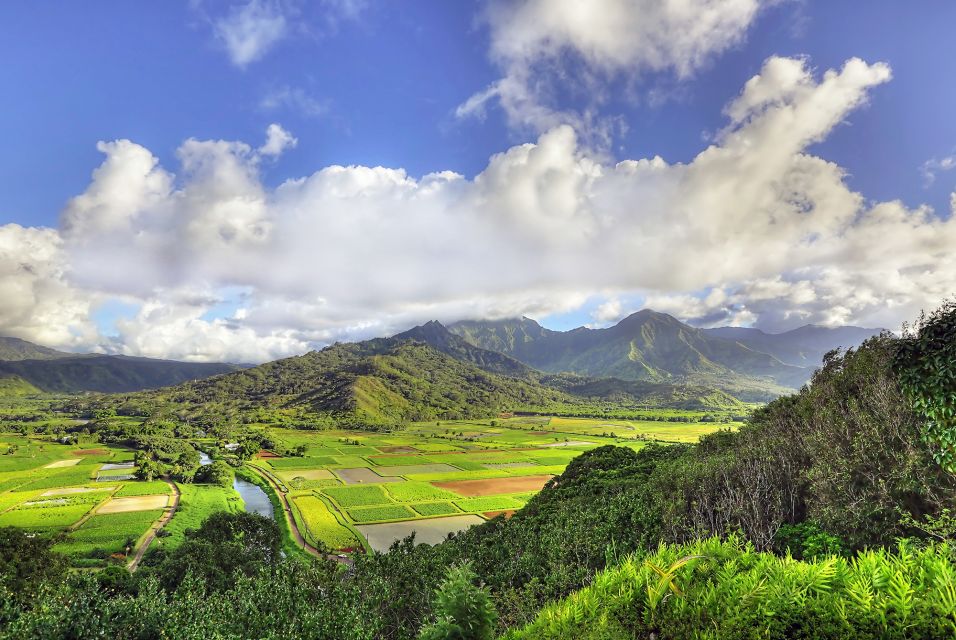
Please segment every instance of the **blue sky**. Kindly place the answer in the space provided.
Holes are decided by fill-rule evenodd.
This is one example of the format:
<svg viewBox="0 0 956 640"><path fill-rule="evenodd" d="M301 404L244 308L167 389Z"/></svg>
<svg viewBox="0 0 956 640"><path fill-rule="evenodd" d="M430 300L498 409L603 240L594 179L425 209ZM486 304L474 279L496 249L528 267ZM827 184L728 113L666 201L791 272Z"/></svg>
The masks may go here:
<svg viewBox="0 0 956 640"><path fill-rule="evenodd" d="M218 264L182 267L197 276L168 279L169 265L190 260L168 247L152 258L101 245L95 254L115 265L87 268L91 259L69 233L68 219L76 227L109 206L69 205L71 198L96 190L91 173L105 161L98 141L130 140L168 174L170 200L201 185L220 195L240 180L225 179L216 187L184 167L184 141L235 141L250 147L226 152L246 163L241 198L261 197L267 222L257 219L242 229L269 235L293 215L272 211L286 181L304 179L332 165L401 169L415 182L434 171L459 173L468 185L490 166L491 157L531 143L561 124L576 134L577 152L607 169L619 161L659 156L670 166L687 166L710 144L720 145L730 123L725 111L772 57L799 60L815 88L829 69L839 72L850 58L888 65L893 78L867 81L860 97L834 107L837 122L809 135L797 152L822 159L838 170L843 187L861 198L856 217L878 204L899 201L909 213L928 204L934 211L929 221L950 220L956 171L948 171L956 152L956 86L951 82L956 4L940 0L918 5L880 0L865 3L723 0L724 36L712 36L696 53L680 49L683 34L695 27L693 19L673 20L671 40L629 50L629 43L643 37L638 20L633 34L566 33L567 25L540 19L558 5L533 0L491 3L350 1L0 3L0 86L4 87L5 144L0 148L0 222L58 235L56 283L29 281L34 293L16 316L0 317L0 331L69 347L115 350L195 359L267 357L346 337L384 333L433 315L451 321L457 315L528 313L557 328L613 321L617 316L651 303L698 324L738 322L780 331L807 322L898 323L933 297L952 292L952 281L899 285L892 292L869 290L838 314L823 308L844 297L834 283L861 291L850 279L871 268L854 256L820 267L807 255L798 263L757 265L762 271L751 282L741 267L710 279L696 272L685 277L636 276L661 266L631 262L603 280L592 264L605 258L602 245L570 246L566 237L545 246L510 248L499 273L493 265L501 241L449 258L440 247L403 238L405 249L375 244L355 230L338 230L336 246L348 245L357 262L374 262L374 271L343 264L334 284L311 287L308 261L275 267L295 273L277 283L240 275L244 267L223 254ZM509 108L502 93L463 114L462 106L502 78L520 78L534 99ZM134 237L162 228L180 206L151 200L131 215L138 222L155 215ZM456 279L414 287L384 277L397 263L412 265L422 254L432 257L406 275L417 280L448 270ZM914 238L911 261L896 267L897 275L920 269L944 272L927 240ZM213 332L223 345L258 340L258 348L206 351L194 344L187 353L172 347L188 332L198 344ZM273 153L261 149L268 128L273 123L296 140ZM596 11L654 12L647 3L614 0L593 3ZM500 287L525 263L548 262L548 274ZM344 214L334 210L324 226L311 219L303 232L323 237ZM787 301L771 310L770 281L785 281ZM448 224L465 242L488 231ZM137 273L137 283L101 276L99 270ZM203 146L199 163L231 162ZM535 219L545 235L568 220ZM564 281L562 251L580 262ZM329 313L291 308L307 297ZM397 292L376 310L372 291ZM490 268L497 282L465 275ZM526 33L553 27L554 33L523 41ZM508 203L483 212L484 220L507 211ZM349 278L349 294L328 292ZM369 300L353 294L371 280ZM719 255L728 256L748 251L726 245ZM891 299L892 314L881 311L880 296ZM589 214L602 221L601 198ZM274 265L289 251L276 253L265 262ZM116 153L114 168L133 157ZM694 261L694 251L680 257L681 266ZM246 49L229 48L229 33ZM906 285L927 290L906 295ZM54 330L52 324L70 325L68 332Z"/></svg>

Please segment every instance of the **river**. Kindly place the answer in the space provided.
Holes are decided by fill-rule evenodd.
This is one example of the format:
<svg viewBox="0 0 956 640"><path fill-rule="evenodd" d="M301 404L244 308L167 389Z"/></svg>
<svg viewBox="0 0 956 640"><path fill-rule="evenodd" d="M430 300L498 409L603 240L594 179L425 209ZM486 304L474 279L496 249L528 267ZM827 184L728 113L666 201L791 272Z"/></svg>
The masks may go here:
<svg viewBox="0 0 956 640"><path fill-rule="evenodd" d="M257 485L236 477L233 482L233 487L239 494L243 500L247 512L255 513L271 519L274 518L274 508L268 496L262 488ZM200 465L206 465L211 464L212 460L206 453L200 451Z"/></svg>

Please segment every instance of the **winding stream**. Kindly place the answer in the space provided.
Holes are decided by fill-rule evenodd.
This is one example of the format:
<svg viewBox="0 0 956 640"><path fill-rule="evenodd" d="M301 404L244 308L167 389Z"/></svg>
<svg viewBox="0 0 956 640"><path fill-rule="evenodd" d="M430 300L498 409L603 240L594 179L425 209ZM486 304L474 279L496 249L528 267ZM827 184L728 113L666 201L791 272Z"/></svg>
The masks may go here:
<svg viewBox="0 0 956 640"><path fill-rule="evenodd" d="M233 487L239 494L243 500L247 512L255 513L271 519L274 518L274 508L268 496L262 488L257 485L236 477L233 482ZM212 460L206 453L200 451L200 465L206 465L211 464Z"/></svg>

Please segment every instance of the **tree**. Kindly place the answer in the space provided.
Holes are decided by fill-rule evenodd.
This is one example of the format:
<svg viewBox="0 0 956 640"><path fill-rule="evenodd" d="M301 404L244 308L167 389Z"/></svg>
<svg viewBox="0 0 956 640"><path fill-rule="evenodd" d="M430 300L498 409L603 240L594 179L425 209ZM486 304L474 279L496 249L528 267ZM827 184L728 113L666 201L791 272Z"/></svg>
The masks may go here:
<svg viewBox="0 0 956 640"><path fill-rule="evenodd" d="M198 530L187 531L186 540L174 550L153 570L162 585L169 591L177 589L190 574L209 592L218 592L233 588L242 576L252 577L271 567L279 560L281 552L281 537L279 529L274 521L256 514L218 512L206 519Z"/></svg>
<svg viewBox="0 0 956 640"><path fill-rule="evenodd" d="M64 557L52 551L53 539L36 536L31 537L20 529L10 527L0 528L0 590L12 595L14 600L24 604L30 601L44 582L59 580L67 569L67 563Z"/></svg>
<svg viewBox="0 0 956 640"><path fill-rule="evenodd" d="M474 583L477 576L468 563L449 570L444 581L436 593L436 607L438 618L435 623L422 630L419 640L491 640L494 636L497 614L488 590Z"/></svg>
<svg viewBox="0 0 956 640"><path fill-rule="evenodd" d="M216 460L210 464L201 467L195 477L196 481L219 485L219 486L228 487L232 486L234 475L233 471L229 464L220 460Z"/></svg>
<svg viewBox="0 0 956 640"><path fill-rule="evenodd" d="M956 300L946 302L929 316L922 315L913 329L906 327L894 359L894 367L900 382L900 386L911 403L914 410L924 418L922 438L932 449L934 459L950 473L956 473Z"/></svg>

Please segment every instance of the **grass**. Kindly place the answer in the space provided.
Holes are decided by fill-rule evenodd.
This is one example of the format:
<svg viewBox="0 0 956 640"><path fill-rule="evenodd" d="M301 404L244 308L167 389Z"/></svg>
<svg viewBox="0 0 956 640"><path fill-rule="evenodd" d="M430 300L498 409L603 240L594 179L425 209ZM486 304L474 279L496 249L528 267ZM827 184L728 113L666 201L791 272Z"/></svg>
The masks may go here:
<svg viewBox="0 0 956 640"><path fill-rule="evenodd" d="M299 513L306 530L305 533L312 543L319 548L324 547L334 550L352 547L361 547L361 544L353 532L339 521L326 503L316 496L308 495L294 497L292 501Z"/></svg>
<svg viewBox="0 0 956 640"><path fill-rule="evenodd" d="M360 523L365 523L413 518L415 514L406 507L402 505L396 505L392 505L349 509L348 514L353 521Z"/></svg>
<svg viewBox="0 0 956 640"><path fill-rule="evenodd" d="M460 510L451 503L447 502L432 502L434 503L410 504L411 508L422 516L436 516L460 513Z"/></svg>
<svg viewBox="0 0 956 640"><path fill-rule="evenodd" d="M360 506L388 504L391 502L379 486L371 485L367 486L347 486L326 488L322 489L322 493L331 497L340 505L347 508Z"/></svg>
<svg viewBox="0 0 956 640"><path fill-rule="evenodd" d="M127 540L136 541L163 513L162 509L111 514L94 515L79 528L70 534L65 541L55 545L54 550L71 556L98 557L124 551Z"/></svg>
<svg viewBox="0 0 956 640"><path fill-rule="evenodd" d="M55 501L47 500L51 505L20 506L0 515L0 526L13 526L34 531L39 531L70 526L78 521L91 510L95 503L85 502L69 502L63 505L56 505Z"/></svg>
<svg viewBox="0 0 956 640"><path fill-rule="evenodd" d="M129 482L123 485L114 495L117 497L126 497L150 495L165 494L170 493L170 488L164 481L144 482Z"/></svg>
<svg viewBox="0 0 956 640"><path fill-rule="evenodd" d="M170 522L164 527L171 535L165 539L164 545L178 546L185 538L185 532L189 529L198 529L201 524L208 516L220 511L239 512L243 510L242 502L238 494L230 487L222 487L214 485L192 484L177 484L181 494L179 507Z"/></svg>

